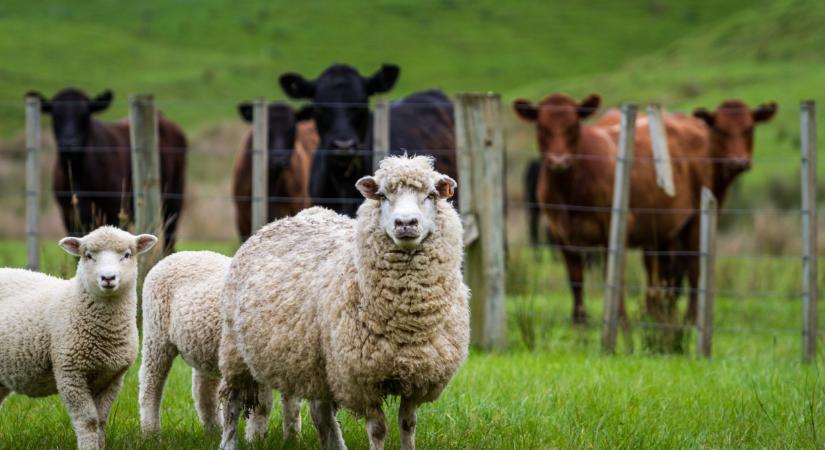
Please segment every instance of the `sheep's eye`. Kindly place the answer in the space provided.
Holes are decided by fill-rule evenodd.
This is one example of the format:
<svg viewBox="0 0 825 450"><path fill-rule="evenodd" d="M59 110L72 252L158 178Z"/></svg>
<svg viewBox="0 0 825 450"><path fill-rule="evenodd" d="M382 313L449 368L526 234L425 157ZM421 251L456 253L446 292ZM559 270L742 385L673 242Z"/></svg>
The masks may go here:
<svg viewBox="0 0 825 450"><path fill-rule="evenodd" d="M437 200L438 196L438 192L437 191L433 191L428 194L428 198L432 200Z"/></svg>
<svg viewBox="0 0 825 450"><path fill-rule="evenodd" d="M95 260L90 252L86 252L84 256L85 256L86 259L91 260Z"/></svg>
<svg viewBox="0 0 825 450"><path fill-rule="evenodd" d="M128 251L124 254L123 258L126 259L130 258L131 254L131 253L132 252Z"/></svg>
<svg viewBox="0 0 825 450"><path fill-rule="evenodd" d="M377 192L376 194L377 198L381 201L383 201L387 199L386 195L382 192Z"/></svg>

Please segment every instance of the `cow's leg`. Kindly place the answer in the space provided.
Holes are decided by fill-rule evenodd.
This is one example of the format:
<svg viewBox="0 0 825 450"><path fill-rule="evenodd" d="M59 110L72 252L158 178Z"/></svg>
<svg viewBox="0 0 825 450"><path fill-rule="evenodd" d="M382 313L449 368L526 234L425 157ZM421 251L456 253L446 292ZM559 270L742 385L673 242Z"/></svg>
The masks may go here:
<svg viewBox="0 0 825 450"><path fill-rule="evenodd" d="M200 420L205 429L211 431L219 429L220 425L219 410L218 391L220 380L200 371L193 369L192 376L192 394L196 410Z"/></svg>
<svg viewBox="0 0 825 450"><path fill-rule="evenodd" d="M687 257L687 268L689 289L688 302L688 306L686 311L685 322L691 324L695 324L697 320L698 310L698 289L700 270L700 258L698 254L700 247L700 220L694 219L689 226L684 241L684 247L693 253Z"/></svg>
<svg viewBox="0 0 825 450"><path fill-rule="evenodd" d="M584 274L583 259L580 253L564 249L563 254L568 275L568 279L573 296L573 309L572 318L574 323L579 324L585 324L587 321L587 315L584 307L583 298L583 286Z"/></svg>

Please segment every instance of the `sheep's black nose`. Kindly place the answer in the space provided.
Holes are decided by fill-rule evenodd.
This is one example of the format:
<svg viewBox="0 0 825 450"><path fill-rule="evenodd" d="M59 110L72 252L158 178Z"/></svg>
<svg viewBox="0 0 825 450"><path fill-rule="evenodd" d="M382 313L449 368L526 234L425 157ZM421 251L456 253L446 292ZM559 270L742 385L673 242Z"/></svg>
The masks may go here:
<svg viewBox="0 0 825 450"><path fill-rule="evenodd" d="M418 225L418 219L416 218L410 218L408 219L395 219L394 224L396 228L409 227L414 227Z"/></svg>
<svg viewBox="0 0 825 450"><path fill-rule="evenodd" d="M106 282L111 282L115 281L116 277L116 275L112 275L108 276L104 275L101 275L101 281Z"/></svg>

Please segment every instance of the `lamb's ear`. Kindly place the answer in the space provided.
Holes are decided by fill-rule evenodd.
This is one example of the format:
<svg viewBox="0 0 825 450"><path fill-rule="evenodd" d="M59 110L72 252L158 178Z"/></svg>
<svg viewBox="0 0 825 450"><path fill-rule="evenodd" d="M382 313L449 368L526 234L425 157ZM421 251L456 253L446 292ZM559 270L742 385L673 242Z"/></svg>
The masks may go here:
<svg viewBox="0 0 825 450"><path fill-rule="evenodd" d="M144 253L152 248L157 242L158 238L152 235L148 234L141 234L136 237L136 254Z"/></svg>
<svg viewBox="0 0 825 450"><path fill-rule="evenodd" d="M450 177L445 175L443 175L435 184L435 188L439 194L440 198L447 199L451 198L454 194L457 187L457 182Z"/></svg>
<svg viewBox="0 0 825 450"><path fill-rule="evenodd" d="M379 186L377 182L374 177L370 176L366 176L359 179L356 183L356 187L363 196L368 199L375 200L379 200L380 198L378 194Z"/></svg>
<svg viewBox="0 0 825 450"><path fill-rule="evenodd" d="M80 257L81 255L80 249L81 243L81 239L74 237L65 237L59 241L59 245L69 254L73 256Z"/></svg>

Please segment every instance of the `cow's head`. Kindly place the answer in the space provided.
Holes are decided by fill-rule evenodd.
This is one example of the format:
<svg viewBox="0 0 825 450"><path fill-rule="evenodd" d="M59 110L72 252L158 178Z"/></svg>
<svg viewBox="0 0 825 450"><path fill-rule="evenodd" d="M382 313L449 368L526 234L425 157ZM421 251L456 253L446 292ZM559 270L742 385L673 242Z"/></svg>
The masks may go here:
<svg viewBox="0 0 825 450"><path fill-rule="evenodd" d="M722 172L730 176L734 176L749 169L752 164L754 128L757 124L771 120L777 110L777 104L773 102L764 103L754 109L749 108L744 102L737 100L727 100L720 104L716 111L710 112L703 108L697 108L692 114L706 123L710 130L711 157L718 158L717 164L722 168Z"/></svg>
<svg viewBox="0 0 825 450"><path fill-rule="evenodd" d="M109 90L104 91L92 99L87 96L83 91L75 88L68 88L59 92L50 100L46 99L41 93L34 91L27 92L26 97L36 97L40 99L42 112L52 116L52 126L54 135L59 151L70 151L87 145L90 132L93 114L106 110L111 104L114 94Z"/></svg>
<svg viewBox="0 0 825 450"><path fill-rule="evenodd" d="M271 170L288 168L294 147L295 137L295 126L297 122L311 117L310 107L305 107L297 111L287 104L282 102L271 102L267 108L267 135L268 165ZM241 102L238 106L238 112L244 121L251 124L253 120L253 102Z"/></svg>
<svg viewBox="0 0 825 450"><path fill-rule="evenodd" d="M280 76L280 84L285 93L293 99L312 99L314 108L313 113L320 139L319 148L336 152L346 152L365 148L368 138L370 118L368 103L369 96L389 91L397 81L400 70L396 65L384 64L376 73L369 77L363 77L352 66L337 64L327 68L316 80L307 80L297 73L288 73Z"/></svg>
<svg viewBox="0 0 825 450"><path fill-rule="evenodd" d="M567 169L572 165L573 159L578 147L581 133L581 121L594 113L597 109L601 100L598 95L592 94L580 102L576 102L573 98L564 94L554 94L544 98L537 106L524 99L518 99L513 102L513 107L515 111L522 119L536 123L538 143L543 165L551 170L557 171Z"/></svg>

